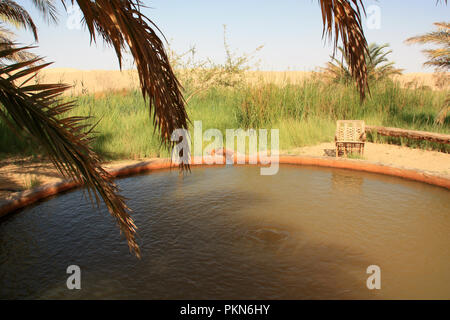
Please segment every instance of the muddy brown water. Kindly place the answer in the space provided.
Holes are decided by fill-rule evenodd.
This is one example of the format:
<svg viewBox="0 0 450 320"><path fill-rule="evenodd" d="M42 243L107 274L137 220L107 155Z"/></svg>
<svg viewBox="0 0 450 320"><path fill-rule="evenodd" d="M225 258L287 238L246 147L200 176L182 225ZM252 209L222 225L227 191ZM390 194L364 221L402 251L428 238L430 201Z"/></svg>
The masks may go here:
<svg viewBox="0 0 450 320"><path fill-rule="evenodd" d="M113 220L103 206L94 211L80 190L64 194L21 211L0 220L0 298L9 299L308 299L450 299L450 192L446 189L386 176L344 170L290 166L284 165L275 176L261 176L258 167L193 168L191 174L181 177L177 170L156 172L117 180L134 211L143 257L140 261L131 255ZM81 270L81 290L67 290L68 265L78 265ZM369 265L378 265L381 271L381 290L369 290L366 285Z"/></svg>

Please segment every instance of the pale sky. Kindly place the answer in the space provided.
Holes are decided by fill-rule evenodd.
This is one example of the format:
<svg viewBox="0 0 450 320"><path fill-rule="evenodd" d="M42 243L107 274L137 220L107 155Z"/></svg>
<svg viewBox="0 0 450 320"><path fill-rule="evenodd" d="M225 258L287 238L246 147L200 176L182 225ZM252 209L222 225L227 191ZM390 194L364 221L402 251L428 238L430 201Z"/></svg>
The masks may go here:
<svg viewBox="0 0 450 320"><path fill-rule="evenodd" d="M196 46L199 57L208 57L219 63L224 61L223 34L223 25L227 25L227 35L229 46L238 53L251 53L257 46L264 45L263 49L257 54L255 62L260 61L259 70L295 70L308 71L324 66L332 52L332 46L322 38L322 20L318 0L226 0L143 0L150 9L144 9L144 13L157 24L177 52L186 51L192 45ZM368 42L389 43L393 52L390 57L395 62L397 67L405 69L405 72L432 72L432 69L422 67L425 58L421 51L425 47L418 45L406 45L403 41L409 37L434 30L433 22L449 21L450 13L450 5L436 5L436 0L364 0L366 9L374 5L379 7L379 21L375 10L368 13L369 21L365 19L364 24L365 32ZM117 59L112 48L106 47L101 40L97 45L90 45L90 39L87 30L73 28L75 19L66 13L57 0L60 11L59 25L47 25L41 18L35 17L39 31L39 47L34 52L55 63L52 67L64 68L118 70ZM33 38L29 32L18 30L18 41L24 44L33 44ZM26 7L36 16L30 0L17 1Z"/></svg>

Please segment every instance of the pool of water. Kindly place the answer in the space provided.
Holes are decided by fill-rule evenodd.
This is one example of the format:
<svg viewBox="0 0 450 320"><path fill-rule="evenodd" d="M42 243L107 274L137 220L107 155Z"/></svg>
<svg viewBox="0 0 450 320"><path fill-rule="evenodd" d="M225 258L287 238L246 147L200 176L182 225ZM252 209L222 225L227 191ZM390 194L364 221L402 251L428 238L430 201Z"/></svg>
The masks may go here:
<svg viewBox="0 0 450 320"><path fill-rule="evenodd" d="M164 171L117 180L134 213L143 257L140 261L130 253L114 222L104 207L93 209L80 190L64 194L6 217L0 221L0 298L63 299L351 299L424 299L435 298L450 299L450 192L441 188L391 177L344 170L281 166L278 175L261 177L259 167L196 168L183 177L176 171ZM67 290L68 265L78 265L81 269L81 290ZM366 285L369 265L378 265L381 271L381 290L369 290Z"/></svg>

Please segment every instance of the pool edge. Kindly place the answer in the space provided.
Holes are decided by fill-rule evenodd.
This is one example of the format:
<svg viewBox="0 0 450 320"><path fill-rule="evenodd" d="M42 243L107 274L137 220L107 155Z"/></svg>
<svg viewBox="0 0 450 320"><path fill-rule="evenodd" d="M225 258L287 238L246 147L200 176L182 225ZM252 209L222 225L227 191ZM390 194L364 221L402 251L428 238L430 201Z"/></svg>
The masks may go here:
<svg viewBox="0 0 450 320"><path fill-rule="evenodd" d="M450 179L440 176L412 169L407 169L381 164L368 162L363 160L341 159L333 159L322 157L292 156L280 156L279 160L279 164L286 164L302 166L313 166L344 169L373 173L397 177L420 182L445 188L450 190ZM0 218L25 207L44 199L58 194L81 186L81 184L71 181L64 181L56 183L47 184L38 188L24 191L15 199L11 200L6 200L0 207ZM170 159L158 159L139 163L132 165L125 165L114 169L106 170L115 178L129 176L141 173L165 169L177 168L177 165L171 163ZM211 166L202 161L195 161L195 158L191 166ZM246 165L261 165L260 162L253 164L248 164L248 157L246 157Z"/></svg>

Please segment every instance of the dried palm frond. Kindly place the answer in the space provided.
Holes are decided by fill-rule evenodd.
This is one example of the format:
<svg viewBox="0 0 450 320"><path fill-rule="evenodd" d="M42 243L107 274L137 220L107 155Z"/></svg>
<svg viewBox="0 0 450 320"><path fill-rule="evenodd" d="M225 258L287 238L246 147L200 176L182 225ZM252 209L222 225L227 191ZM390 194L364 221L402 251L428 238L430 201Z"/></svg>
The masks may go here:
<svg viewBox="0 0 450 320"><path fill-rule="evenodd" d="M15 45L14 41L15 35L14 33L0 25L0 49L2 50L9 49L13 49ZM15 62L22 62L33 59L38 57L36 55L30 52L25 50L16 51L12 50L13 54L11 56L7 57L7 59ZM0 60L0 64L2 63Z"/></svg>
<svg viewBox="0 0 450 320"><path fill-rule="evenodd" d="M173 145L170 139L172 132L176 129L187 129L188 116L185 110L185 103L181 91L181 87L173 72L163 44L152 26L159 31L152 21L140 12L142 5L141 1L123 0L98 0L94 2L90 0L77 0L78 5L83 13L85 23L91 35L91 41L96 41L96 36L100 35L104 41L115 49L121 67L122 53L128 47L135 61L138 71L141 89L144 98L148 98L150 110L153 114L154 127L159 129L162 141L168 145ZM70 0L73 4L75 0Z"/></svg>
<svg viewBox="0 0 450 320"><path fill-rule="evenodd" d="M4 119L17 132L25 131L44 147L57 168L65 175L87 186L90 195L94 194L97 201L102 197L112 215L116 218L121 230L126 236L129 247L139 256L139 248L134 237L136 228L129 214L129 210L120 196L116 194L117 190L109 175L101 168L99 158L89 147L90 137L82 131L87 128L80 124L86 119L82 117L60 118L61 114L72 108L73 104L59 102L58 97L68 87L56 85L17 86L16 83L23 77L29 77L25 83L34 77L36 72L46 65L34 66L40 59L27 59L25 52L30 47L15 49L14 44L5 37L0 49L0 75L1 79L0 90L2 108L0 114ZM84 16L84 20L91 35L91 41L96 41L96 36L100 35L106 43L114 47L121 67L122 54L128 47L134 58L138 70L143 97L149 100L150 112L153 112L154 127L160 131L162 142L169 146L174 145L170 140L172 132L179 128L187 129L188 120L179 84L172 70L162 42L152 27L158 28L139 11L142 5L140 1L117 0L105 1L76 0ZM0 0L0 19L32 30L34 36L37 41L36 27L29 14L19 5L13 1ZM44 15L49 15L49 20L56 20L56 15L52 1L37 1L32 1ZM9 65L13 56L21 55L26 61ZM61 0L64 5L66 0Z"/></svg>
<svg viewBox="0 0 450 320"><path fill-rule="evenodd" d="M321 8L324 28L324 36L327 35L332 40L334 34L334 48L337 48L339 39L341 39L343 46L344 54L348 59L349 70L352 76L356 81L360 94L361 100L363 100L368 90L368 77L366 63L366 57L368 53L368 46L363 32L360 6L365 13L362 0L319 0Z"/></svg>
<svg viewBox="0 0 450 320"><path fill-rule="evenodd" d="M141 255L135 239L136 226L129 214L129 209L126 205L123 198L117 193L118 189L111 177L101 166L100 159L90 146L92 137L85 117L64 117L65 113L74 107L74 102L63 102L60 98L61 94L70 86L59 84L46 84L28 85L29 81L35 76L37 72L50 64L35 65L42 61L37 58L24 62L0 66L0 115L7 124L18 134L25 134L44 147L51 160L63 176L86 186L91 200L95 199L99 203L101 197L127 239L129 247L137 256ZM0 60L6 59L20 51L31 49L29 47L0 50Z"/></svg>

